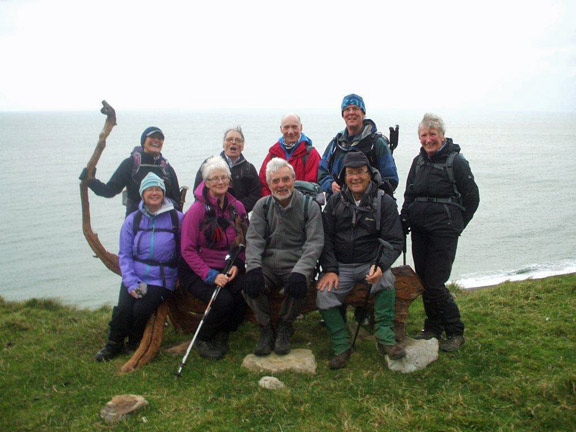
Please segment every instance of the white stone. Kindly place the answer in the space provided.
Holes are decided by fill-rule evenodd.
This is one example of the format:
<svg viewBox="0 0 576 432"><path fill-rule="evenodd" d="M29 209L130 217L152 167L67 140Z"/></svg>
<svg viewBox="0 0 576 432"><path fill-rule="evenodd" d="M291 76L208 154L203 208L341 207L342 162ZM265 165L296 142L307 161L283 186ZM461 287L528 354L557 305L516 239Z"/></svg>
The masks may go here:
<svg viewBox="0 0 576 432"><path fill-rule="evenodd" d="M417 340L410 338L406 338L402 345L406 350L407 355L403 358L398 360L392 360L386 355L386 359L389 369L395 371L406 373L411 373L423 369L428 365L438 359L439 341L435 338L428 340Z"/></svg>
<svg viewBox="0 0 576 432"><path fill-rule="evenodd" d="M285 384L276 378L274 377L266 376L262 378L261 378L259 382L259 386L263 388L271 390L275 390L282 389L286 387Z"/></svg>
<svg viewBox="0 0 576 432"><path fill-rule="evenodd" d="M311 350L303 349L292 349L289 354L280 356L274 353L267 356L260 357L253 354L247 355L243 361L242 366L252 371L259 372L267 372L274 374L290 371L292 372L316 375L317 364L314 355Z"/></svg>
<svg viewBox="0 0 576 432"><path fill-rule="evenodd" d="M100 412L100 416L108 423L114 424L119 422L126 418L126 416L150 404L142 396L130 394L126 394L124 395L118 395L113 397Z"/></svg>

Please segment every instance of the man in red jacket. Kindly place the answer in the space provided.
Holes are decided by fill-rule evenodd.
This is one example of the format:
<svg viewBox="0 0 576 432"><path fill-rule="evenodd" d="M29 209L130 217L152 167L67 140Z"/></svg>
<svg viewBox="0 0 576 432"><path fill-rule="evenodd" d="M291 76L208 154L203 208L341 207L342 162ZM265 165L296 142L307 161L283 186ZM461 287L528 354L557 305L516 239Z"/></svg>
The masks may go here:
<svg viewBox="0 0 576 432"><path fill-rule="evenodd" d="M312 182L317 182L318 167L321 157L317 150L313 147L311 139L306 136L302 131L302 125L300 117L297 114L291 113L284 116L281 121L280 129L282 136L270 149L262 164L259 174L263 196L271 195L266 180L266 167L268 163L272 158L277 157L288 161L295 171L295 179Z"/></svg>

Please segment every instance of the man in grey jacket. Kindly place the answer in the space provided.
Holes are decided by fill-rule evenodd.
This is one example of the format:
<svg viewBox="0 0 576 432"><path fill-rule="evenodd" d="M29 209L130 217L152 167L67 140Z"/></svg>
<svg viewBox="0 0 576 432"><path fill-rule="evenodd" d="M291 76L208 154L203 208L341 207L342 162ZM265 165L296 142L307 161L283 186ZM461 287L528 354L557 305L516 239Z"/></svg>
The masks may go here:
<svg viewBox="0 0 576 432"><path fill-rule="evenodd" d="M260 337L253 353L259 356L269 355L273 349L276 354L283 355L290 352L290 337L292 333L292 324L304 305L315 267L324 245L324 237L320 207L308 197L294 188L295 176L294 169L287 161L279 158L272 158L266 168L266 179L272 195L259 199L253 210L246 238L246 261L247 271L244 294L247 303L254 313L260 329ZM279 315L275 338L268 300L268 293L274 290L283 290L285 296Z"/></svg>

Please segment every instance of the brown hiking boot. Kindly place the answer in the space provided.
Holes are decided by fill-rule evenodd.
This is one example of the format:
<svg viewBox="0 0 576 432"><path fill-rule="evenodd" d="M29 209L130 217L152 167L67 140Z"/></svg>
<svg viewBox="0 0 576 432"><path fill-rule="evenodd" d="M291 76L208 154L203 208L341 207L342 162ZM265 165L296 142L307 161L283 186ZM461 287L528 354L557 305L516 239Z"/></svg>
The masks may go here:
<svg viewBox="0 0 576 432"><path fill-rule="evenodd" d="M447 339L440 344L440 350L446 352L455 352L464 344L465 340L463 335L449 335Z"/></svg>
<svg viewBox="0 0 576 432"><path fill-rule="evenodd" d="M329 368L333 370L340 369L346 367L351 357L352 352L351 348L347 350L331 359L329 363Z"/></svg>
<svg viewBox="0 0 576 432"><path fill-rule="evenodd" d="M384 345L380 343L377 343L377 347L379 352L382 356L388 356L392 360L398 360L406 356L406 352L404 348L399 345Z"/></svg>

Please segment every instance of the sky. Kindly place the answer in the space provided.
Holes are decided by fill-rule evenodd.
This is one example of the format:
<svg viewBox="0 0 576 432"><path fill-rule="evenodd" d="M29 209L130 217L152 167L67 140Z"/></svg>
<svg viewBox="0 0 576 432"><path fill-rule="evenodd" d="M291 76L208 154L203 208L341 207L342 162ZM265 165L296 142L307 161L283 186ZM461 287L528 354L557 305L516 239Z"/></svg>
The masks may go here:
<svg viewBox="0 0 576 432"><path fill-rule="evenodd" d="M105 99L118 109L309 109L334 109L348 92L362 95L371 108L433 110L576 111L576 3L572 0L400 1L293 0L289 3L270 0L157 1L107 0L0 0L0 111L92 109Z"/></svg>

